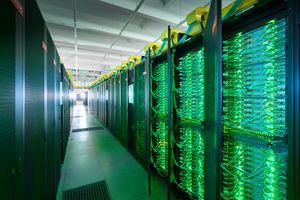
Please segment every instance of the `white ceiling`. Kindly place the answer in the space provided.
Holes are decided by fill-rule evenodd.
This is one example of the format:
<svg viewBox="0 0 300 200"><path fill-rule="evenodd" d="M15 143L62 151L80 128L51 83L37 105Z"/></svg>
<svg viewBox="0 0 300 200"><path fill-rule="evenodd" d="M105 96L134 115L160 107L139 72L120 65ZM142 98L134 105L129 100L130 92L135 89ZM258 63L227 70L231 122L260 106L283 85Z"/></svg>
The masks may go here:
<svg viewBox="0 0 300 200"><path fill-rule="evenodd" d="M110 72L115 67L133 55L143 55L143 48L149 42L157 40L162 32L170 25L174 27L176 26L183 30L186 30L185 18L188 13L199 6L207 5L211 0L145 0L132 20L127 26L115 43L114 42L141 0L77 0L77 20L78 66L75 70L75 48L74 25L74 9L73 0L37 0L51 34L62 61L67 69L72 69L73 76L75 80L75 85L87 85L94 80L101 74Z"/></svg>

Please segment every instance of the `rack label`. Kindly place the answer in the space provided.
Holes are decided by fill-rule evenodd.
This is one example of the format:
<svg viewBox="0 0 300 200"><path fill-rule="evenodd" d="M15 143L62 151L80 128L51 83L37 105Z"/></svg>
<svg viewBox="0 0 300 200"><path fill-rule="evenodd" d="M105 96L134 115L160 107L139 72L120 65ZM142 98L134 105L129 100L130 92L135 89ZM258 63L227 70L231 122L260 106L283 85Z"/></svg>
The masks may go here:
<svg viewBox="0 0 300 200"><path fill-rule="evenodd" d="M47 51L47 46L45 42L43 40L42 42L42 48L43 48L46 53Z"/></svg>
<svg viewBox="0 0 300 200"><path fill-rule="evenodd" d="M22 5L19 0L11 0L11 2L14 6L17 11L20 15L20 16L24 17L24 10Z"/></svg>

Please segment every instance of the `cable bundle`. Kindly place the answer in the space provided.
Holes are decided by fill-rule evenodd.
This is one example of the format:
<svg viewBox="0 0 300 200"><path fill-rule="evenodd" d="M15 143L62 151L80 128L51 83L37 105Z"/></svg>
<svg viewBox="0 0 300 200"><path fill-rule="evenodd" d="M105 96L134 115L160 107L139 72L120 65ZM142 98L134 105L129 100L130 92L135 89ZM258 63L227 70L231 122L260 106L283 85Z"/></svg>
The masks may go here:
<svg viewBox="0 0 300 200"><path fill-rule="evenodd" d="M223 178L222 197L225 199L286 199L286 187L287 149L283 139L287 134L286 115L286 52L285 48L286 44L286 19L269 21L266 25L252 31L245 33L239 33L232 38L224 41L223 52L223 64L224 68L223 79L223 130L224 140L223 147L222 174Z"/></svg>
<svg viewBox="0 0 300 200"><path fill-rule="evenodd" d="M203 49L196 52L189 53L185 56L181 58L178 67L175 68L178 73L179 79L179 88L176 89L176 96L179 101L179 106L176 112L179 118L194 119L203 121L204 117L203 113L204 99L203 101L204 95L204 80L203 76L204 72L204 54Z"/></svg>
<svg viewBox="0 0 300 200"><path fill-rule="evenodd" d="M179 154L174 153L173 156L174 163L178 170L174 170L175 176L175 181L180 188L185 192L189 194L192 199L204 199L204 150L203 131L201 128L201 123L204 119L204 61L203 48L199 51L187 53L184 57L180 58L179 65L175 69L176 80L178 80L178 84L176 84L175 94L176 98L175 103L177 121L180 121L179 126L175 132L173 140L175 148L173 149L178 149Z"/></svg>
<svg viewBox="0 0 300 200"><path fill-rule="evenodd" d="M168 69L167 62L164 62L153 67L152 74L152 89L151 93L152 99L152 162L154 166L157 170L160 175L164 177L168 176L168 136L167 138L168 132L167 120L168 110Z"/></svg>
<svg viewBox="0 0 300 200"><path fill-rule="evenodd" d="M285 47L286 41L285 28L286 24L285 20L276 21L272 20L266 25L260 28L243 34L240 33L235 37L224 42L224 52L223 59L224 63L223 86L223 108L224 114L223 119L225 124L234 127L254 130L263 134L269 137L282 137L286 135L286 54Z"/></svg>
<svg viewBox="0 0 300 200"><path fill-rule="evenodd" d="M287 151L287 146L283 145L279 147L273 146L250 144L246 142L239 141L235 141L232 139L227 138L224 142L222 164L223 178L222 182L223 188L222 195L223 199L286 199L286 189Z"/></svg>

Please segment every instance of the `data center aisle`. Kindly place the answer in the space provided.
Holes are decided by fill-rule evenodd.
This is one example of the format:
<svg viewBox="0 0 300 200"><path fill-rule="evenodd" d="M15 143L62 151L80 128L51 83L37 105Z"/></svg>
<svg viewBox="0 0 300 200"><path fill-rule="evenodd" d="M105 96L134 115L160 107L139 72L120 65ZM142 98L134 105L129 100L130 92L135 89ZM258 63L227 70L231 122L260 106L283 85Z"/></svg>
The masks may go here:
<svg viewBox="0 0 300 200"><path fill-rule="evenodd" d="M140 200L147 199L147 174L144 169L120 143L116 140L112 134L100 124L84 106L75 106L74 111L74 116L72 124L72 132L70 135L68 147L65 160L62 171L60 186L57 197L58 199L62 199L62 192L67 190L103 180L105 180L113 200ZM93 128L98 130L81 131L78 129L84 129L86 128Z"/></svg>

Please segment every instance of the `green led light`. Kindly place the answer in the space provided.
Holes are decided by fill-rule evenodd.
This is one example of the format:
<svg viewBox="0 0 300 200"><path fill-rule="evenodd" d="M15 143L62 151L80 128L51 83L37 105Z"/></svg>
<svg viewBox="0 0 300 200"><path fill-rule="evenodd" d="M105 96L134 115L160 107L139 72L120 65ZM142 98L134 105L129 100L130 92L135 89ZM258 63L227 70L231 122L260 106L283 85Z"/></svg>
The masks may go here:
<svg viewBox="0 0 300 200"><path fill-rule="evenodd" d="M162 63L157 65L158 66L153 66L152 75L152 89L151 93L152 99L152 131L151 129L152 137L152 163L157 170L157 171L161 176L166 177L168 174L168 140L167 136L168 130L167 122L168 106L168 70L167 61Z"/></svg>
<svg viewBox="0 0 300 200"><path fill-rule="evenodd" d="M176 101L175 99L176 116L183 123L198 124L192 128L187 125L181 124L177 131L174 132L175 135L173 141L179 150L179 157L173 157L175 165L179 168L179 172L173 172L178 173L179 179L175 181L180 188L191 196L191 199L204 199L204 143L202 135L203 135L200 125L204 118L204 53L203 48L201 50L194 52L187 53L184 57L180 58L179 65L175 69L175 76L178 77L178 83L175 91Z"/></svg>
<svg viewBox="0 0 300 200"><path fill-rule="evenodd" d="M266 25L253 31L243 34L239 33L234 38L224 41L224 53L223 57L224 63L223 85L224 107L224 123L232 127L239 128L243 128L257 131L267 136L282 137L286 134L286 125L285 118L286 112L285 108L286 88L285 78L286 74L285 69L286 64L285 47L286 40L285 29L286 23L284 19L279 21L273 20Z"/></svg>

